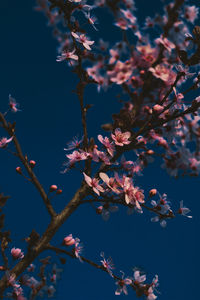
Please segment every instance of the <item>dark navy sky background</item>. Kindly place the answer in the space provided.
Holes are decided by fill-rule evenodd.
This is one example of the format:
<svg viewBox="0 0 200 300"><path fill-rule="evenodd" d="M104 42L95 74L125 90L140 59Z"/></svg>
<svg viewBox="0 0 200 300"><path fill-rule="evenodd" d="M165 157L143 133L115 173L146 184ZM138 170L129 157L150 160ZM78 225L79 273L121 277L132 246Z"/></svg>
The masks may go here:
<svg viewBox="0 0 200 300"><path fill-rule="evenodd" d="M9 92L20 104L22 111L16 114L9 114L10 120L16 120L17 135L22 145L24 151L30 159L34 159L37 163L35 170L41 182L47 190L50 184L56 184L63 189L63 194L54 199L57 209L61 209L70 199L80 183L81 176L77 172L73 171L65 175L60 173L65 153L63 149L71 138L77 134L81 135L80 111L77 98L71 91L75 87L76 77L71 74L66 64L56 63L56 53L57 42L52 38L51 28L46 26L47 21L43 15L32 10L36 1L25 0L17 1L12 0L0 2L0 36L1 40L0 57L1 72L0 89L0 110L4 112L7 108ZM199 246L198 239L200 201L199 194L199 178L186 178L177 180L169 177L164 170L159 168L159 163L154 163L144 171L144 176L137 179L137 184L147 192L151 188L155 187L162 193L166 192L174 207L178 207L180 199L192 210L193 220L178 216L175 220L169 221L166 229L161 228L159 224L150 222L151 215L145 211L143 215L134 214L128 217L125 208L112 215L108 222L104 222L101 217L96 215L92 208L88 205L80 207L67 221L59 231L54 241L54 245L59 245L64 237L70 233L80 238L84 245L83 255L95 261L100 262L100 252L104 250L106 257L111 256L116 267L116 271L122 270L128 275L133 275L132 268L139 265L146 273L150 282L155 273L159 275L160 283L158 300L189 300L197 299L199 294L198 275ZM22 238L28 236L33 228L40 233L47 227L48 217L38 193L34 187L17 175L14 169L20 164L6 151L0 151L0 191L11 196L5 208L6 216L6 228L12 231L13 242L12 246L19 247L25 250L26 246ZM58 284L55 299L96 300L109 300L116 299L114 292L116 287L112 278L88 265L80 263L67 257L67 262L64 268L62 279ZM109 121L113 106L116 113L119 106L116 102L115 94L111 91L105 94L96 92L96 87L92 87L87 93L86 99L87 103L96 103L88 114L89 136L95 136L102 132L99 125ZM156 0L152 1L136 0L139 18L144 21L144 16L151 15L155 9L161 10L161 2ZM92 34L98 41L98 35L105 35L108 41L110 33L117 34L116 28L105 27L105 18L103 24L99 24L99 31ZM134 292L130 290L127 299L136 299ZM6 135L1 129L0 136Z"/></svg>

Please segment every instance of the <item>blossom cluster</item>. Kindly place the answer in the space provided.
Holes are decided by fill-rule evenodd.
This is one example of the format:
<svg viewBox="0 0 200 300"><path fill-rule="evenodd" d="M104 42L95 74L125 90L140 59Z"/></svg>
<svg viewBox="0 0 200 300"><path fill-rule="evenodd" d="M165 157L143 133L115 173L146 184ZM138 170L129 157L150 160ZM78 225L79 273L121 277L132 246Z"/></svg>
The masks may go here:
<svg viewBox="0 0 200 300"><path fill-rule="evenodd" d="M83 179L81 187L85 192L78 193L84 196L75 204L70 202L69 210L84 203L91 203L97 214L107 221L111 213L117 211L120 205L127 207L130 214L134 211L141 214L146 209L155 215L151 218L151 222L159 222L162 227L166 227L168 220L180 215L191 218L190 211L180 200L180 205L175 212L166 194L160 194L154 186L145 197L146 191L136 185L136 176L141 176L144 169L158 157L162 159L161 166L172 176L198 176L200 171L200 97L197 92L200 85L200 75L197 71L197 67L200 63L200 27L194 25L200 10L194 5L182 5L178 1L165 5L163 15L147 16L141 27L136 16L135 0L108 1L104 0L87 1L83 0L68 0L64 1L46 0L38 0L36 10L43 12L48 19L48 26L53 27L53 34L59 45L56 61L65 63L80 80L75 91L80 101L83 130L83 138L75 137L64 149L67 153L63 174L75 167L79 170ZM9 260L5 255L10 241L5 235L0 237L6 246L1 248L5 263L0 266L0 271L5 271L7 287L12 291L6 296L20 300L25 300L24 289L29 288L31 298L46 295L53 297L57 280L62 270L55 265L49 270L51 264L49 257L40 260L41 264L39 278L32 274L36 268L32 263L28 266L25 273L18 280L8 265L11 256L13 265L25 260L33 249L29 242L27 255L20 248L12 247L9 253ZM48 243L44 249L53 250L57 253L61 252L102 269L115 279L117 287L115 295L128 294L128 287L133 289L138 297L145 296L147 300L157 299L158 276L156 275L150 284L146 283L146 275L136 268L132 277L126 277L123 271L121 277L114 274L114 266L111 258L106 259L103 252L100 267L81 256L83 248L79 238L75 238L70 234L63 238L64 250L52 246ZM119 97L121 108L119 112L112 115L112 122L101 125L107 135L98 134L96 138L88 138L86 116L89 106L83 99L84 88L90 84L96 85L98 93L116 89L121 91ZM47 194L36 180L33 170L36 163L34 160L28 161L26 156L21 159L31 178L24 176L38 188L53 222L58 216L51 203L52 197L63 192L55 184L51 185ZM106 41L99 37L98 11L108 9L113 13L112 25L123 37L121 41ZM10 112L20 112L19 105L13 97L9 95L8 110L1 115L1 124L10 136L0 138L0 148L7 151L12 144L17 144L14 125L7 124L4 118ZM16 167L16 173L23 175L21 167ZM7 200L0 194L2 202ZM151 37L153 29L157 34ZM87 26L81 25L83 19ZM192 91L192 96L188 97L188 93ZM186 81L190 88L185 88Z"/></svg>

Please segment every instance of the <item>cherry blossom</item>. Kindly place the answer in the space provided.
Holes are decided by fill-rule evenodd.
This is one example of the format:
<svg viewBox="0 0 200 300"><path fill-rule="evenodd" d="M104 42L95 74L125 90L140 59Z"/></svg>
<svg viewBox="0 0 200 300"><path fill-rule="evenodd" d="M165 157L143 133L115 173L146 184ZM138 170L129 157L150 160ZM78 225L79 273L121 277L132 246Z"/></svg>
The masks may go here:
<svg viewBox="0 0 200 300"><path fill-rule="evenodd" d="M70 165L72 165L76 163L77 161L86 160L88 158L89 154L84 151L80 150L81 151L75 151L77 150L73 151L73 153L71 154L66 155L66 156L70 161Z"/></svg>
<svg viewBox="0 0 200 300"><path fill-rule="evenodd" d="M195 19L198 17L199 9L198 7L197 9L197 7L193 5L194 6L185 6L185 10L184 17L189 21L192 23L194 23Z"/></svg>
<svg viewBox="0 0 200 300"><path fill-rule="evenodd" d="M157 298L156 294L155 296L152 286L151 288L150 286L147 292L147 300L153 300Z"/></svg>
<svg viewBox="0 0 200 300"><path fill-rule="evenodd" d="M77 33L73 32L71 32L72 36L80 43L84 45L83 46L88 50L91 50L90 46L94 44L94 41L92 41L88 40L86 36L83 34L78 35Z"/></svg>
<svg viewBox="0 0 200 300"><path fill-rule="evenodd" d="M103 259L102 261L101 259L101 262L103 266L107 271L112 278L113 276L112 270L114 269L114 265L111 258L105 259L104 252L101 252L100 255Z"/></svg>
<svg viewBox="0 0 200 300"><path fill-rule="evenodd" d="M9 139L5 137L4 137L0 139L0 148L5 148L9 142L10 143L13 139L13 137L9 138Z"/></svg>
<svg viewBox="0 0 200 300"><path fill-rule="evenodd" d="M135 270L137 271L134 271L134 281L133 281L136 286L139 285L139 286L142 285L143 285L143 284L146 280L146 275L140 275L140 271L139 270Z"/></svg>
<svg viewBox="0 0 200 300"><path fill-rule="evenodd" d="M109 64L114 64L118 59L119 61L120 54L119 56L119 51L114 49L110 49L109 51L111 56L109 60Z"/></svg>
<svg viewBox="0 0 200 300"><path fill-rule="evenodd" d="M101 192L103 193L104 191L103 187L100 185L99 184L99 180L95 178L92 178L87 175L83 172L84 177L87 184L91 187L92 187L93 191L98 195L100 195L100 191Z"/></svg>
<svg viewBox="0 0 200 300"><path fill-rule="evenodd" d="M114 134L111 134L111 136L117 146L122 146L130 144L131 142L132 141L128 140L131 136L131 133L130 132L126 132L122 133L120 128L116 128L118 129L115 129Z"/></svg>
<svg viewBox="0 0 200 300"><path fill-rule="evenodd" d="M113 156L115 148L112 142L111 143L108 137L103 138L102 135L98 135L98 140L105 146L107 150L111 157L112 156Z"/></svg>
<svg viewBox="0 0 200 300"><path fill-rule="evenodd" d="M127 286L128 285L132 284L132 279L128 277L124 278L125 275L124 272L120 271L122 273L122 277L121 280L117 281L116 283L118 286L117 290L115 291L115 295L121 295L121 293L125 293L123 294L128 295Z"/></svg>
<svg viewBox="0 0 200 300"><path fill-rule="evenodd" d="M82 253L83 247L80 243L80 240L77 238L76 237L74 248L74 253L76 257L77 258L78 258L80 262L83 262L81 257L80 254Z"/></svg>
<svg viewBox="0 0 200 300"><path fill-rule="evenodd" d="M184 207L183 202L184 201L180 201L180 207L178 211L178 213L188 218L192 218L192 216L187 214L190 213L190 209L186 207Z"/></svg>
<svg viewBox="0 0 200 300"><path fill-rule="evenodd" d="M71 59L76 60L78 60L78 56L75 54L74 54L76 50L74 48L74 50L70 52L71 51L66 51L62 52L61 56L58 56L56 60L57 62L61 62L65 60Z"/></svg>
<svg viewBox="0 0 200 300"><path fill-rule="evenodd" d="M120 10L126 18L131 24L135 24L137 20L135 16L134 17L130 10L128 10L120 9Z"/></svg>
<svg viewBox="0 0 200 300"><path fill-rule="evenodd" d="M86 12L88 13L84 13L84 14L88 21L97 32L98 30L95 25L95 22L97 24L98 23L97 20L96 16L91 16L90 12Z"/></svg>
<svg viewBox="0 0 200 300"><path fill-rule="evenodd" d="M14 98L10 95L9 96L9 106L12 112L16 113L16 112L20 111L19 106L19 105Z"/></svg>
<svg viewBox="0 0 200 300"><path fill-rule="evenodd" d="M76 241L73 237L71 233L70 235L66 236L63 241L63 244L67 246L71 246L75 244L76 242Z"/></svg>
<svg viewBox="0 0 200 300"><path fill-rule="evenodd" d="M168 85L172 84L175 80L176 76L174 72L173 73L172 68L164 64L159 64L158 66L157 64L155 68L151 67L149 69L150 72L156 77L162 80L168 84Z"/></svg>
<svg viewBox="0 0 200 300"><path fill-rule="evenodd" d="M171 52L175 47L174 43L173 43L166 38L160 37L162 38L158 38L154 41L158 44L161 44L167 49L170 54Z"/></svg>
<svg viewBox="0 0 200 300"><path fill-rule="evenodd" d="M115 178L109 178L107 174L102 172L100 172L99 175L100 178L104 181L111 191L112 191L117 194L119 194L121 191L118 190L118 185L116 181L115 182Z"/></svg>
<svg viewBox="0 0 200 300"><path fill-rule="evenodd" d="M75 149L75 148L79 148L81 144L83 141L83 137L80 139L77 138L79 137L74 137L73 140L68 143L67 144L68 147L63 149L66 151L69 151Z"/></svg>
<svg viewBox="0 0 200 300"><path fill-rule="evenodd" d="M12 248L11 250L11 254L14 259L21 259L24 257L24 253L20 250L22 249L16 248Z"/></svg>

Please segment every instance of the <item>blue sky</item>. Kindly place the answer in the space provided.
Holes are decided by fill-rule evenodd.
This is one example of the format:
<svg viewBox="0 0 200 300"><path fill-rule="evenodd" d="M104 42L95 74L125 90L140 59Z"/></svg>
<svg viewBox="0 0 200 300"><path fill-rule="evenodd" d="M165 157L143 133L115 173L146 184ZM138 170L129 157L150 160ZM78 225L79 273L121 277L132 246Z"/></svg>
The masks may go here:
<svg viewBox="0 0 200 300"><path fill-rule="evenodd" d="M71 138L77 134L81 135L80 113L78 99L71 91L75 87L76 79L65 64L56 63L57 45L51 34L51 29L46 26L47 21L42 14L36 13L33 9L34 1L19 1L4 1L0 4L1 12L0 24L1 38L0 58L1 62L0 111L6 111L8 101L8 94L14 96L20 104L22 111L17 114L9 115L11 121L16 121L17 135L26 154L37 162L36 173L46 189L52 184L56 184L63 189L63 195L54 199L58 211L70 200L80 183L81 176L74 171L65 175L59 173L66 155L63 149ZM181 199L192 210L193 220L180 217L168 222L167 228L163 229L157 224L150 222L151 215L146 212L142 215L133 214L128 217L125 208L113 214L108 222L104 222L93 210L89 205L81 207L71 216L59 231L54 241L54 245L60 245L63 237L71 233L82 241L84 245L83 255L97 262L101 261L99 253L104 250L106 256L111 256L116 267L116 271L122 270L128 275L133 275L132 268L136 266L141 267L147 274L150 282L155 273L159 275L160 283L158 300L198 299L197 267L199 248L199 178L188 178L178 179L170 178L160 166L160 162L156 162L148 167L144 172L144 176L137 179L137 184L146 191L154 187L162 193L167 193L170 200L177 208ZM20 163L6 151L1 151L0 156L1 177L0 184L0 190L11 196L5 208L6 216L6 228L12 230L13 246L25 248L25 243L21 240L28 235L34 227L41 234L46 227L48 219L43 203L34 187L20 177L16 175L15 169ZM93 299L100 300L116 299L114 281L105 273L94 269L86 263L82 264L67 257L67 262L64 268L62 279L57 286L56 299L62 300L66 299L85 300ZM115 105L115 113L118 108L113 91L98 94L95 87L91 87L86 96L86 102L95 104L88 115L89 136L96 136L102 132L100 125L110 120L110 116ZM150 14L156 8L160 9L160 1L156 0L148 4L144 1L138 1L138 13L140 18ZM136 299L134 292L130 290L127 299ZM100 33L105 32L105 28L100 26ZM106 35L111 33L106 27Z"/></svg>

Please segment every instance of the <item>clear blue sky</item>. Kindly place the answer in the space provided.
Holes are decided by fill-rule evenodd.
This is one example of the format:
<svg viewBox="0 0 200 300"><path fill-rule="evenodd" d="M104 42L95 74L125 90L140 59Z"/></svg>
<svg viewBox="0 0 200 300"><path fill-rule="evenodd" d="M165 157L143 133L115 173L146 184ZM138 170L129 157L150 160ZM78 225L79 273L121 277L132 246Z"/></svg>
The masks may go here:
<svg viewBox="0 0 200 300"><path fill-rule="evenodd" d="M63 195L55 199L57 209L64 206L69 200L79 185L81 177L74 171L66 175L60 174L65 153L63 149L71 138L77 134L81 135L80 112L77 97L71 92L75 85L76 79L65 64L56 63L56 42L52 36L50 28L46 26L47 21L43 15L33 11L34 1L23 0L19 1L10 0L0 2L0 32L1 40L0 57L1 63L0 110L4 111L7 107L9 93L16 98L23 111L9 117L17 122L17 135L26 154L37 162L36 173L46 189L52 184L56 184L63 189ZM128 275L133 275L132 268L138 266L144 269L150 282L155 273L159 275L160 283L158 300L189 300L197 299L199 292L197 277L198 271L197 263L199 259L199 178L186 178L177 180L169 177L164 170L159 168L160 162L151 165L144 171L144 176L138 178L137 184L147 192L150 188L155 187L162 193L167 193L172 203L177 208L181 199L192 211L193 219L189 220L183 217L179 217L169 222L165 230L157 224L150 222L151 215L145 212L142 216L135 214L127 217L125 208L112 215L109 221L105 222L88 206L79 208L60 229L54 242L56 246L60 244L64 236L71 233L82 241L84 245L83 255L96 261L100 261L100 252L104 251L107 256L111 256L118 271L122 270ZM42 233L48 223L48 217L38 194L31 185L15 174L15 169L19 164L14 157L5 151L0 151L0 190L11 196L5 209L6 213L6 228L12 230L13 246L25 248L25 244L21 238L28 236L33 228ZM94 300L109 300L116 299L114 281L105 273L67 257L67 262L64 268L62 279L58 284L55 299ZM111 113L116 101L113 92L97 94L95 86L87 92L87 103L96 103L88 115L89 135L94 137L101 132L100 125L110 120ZM152 14L153 9L160 8L160 1L155 0L149 2L136 0L140 19ZM111 30L100 23L100 34L106 29L106 35L111 34ZM134 292L130 290L127 299L136 299Z"/></svg>

